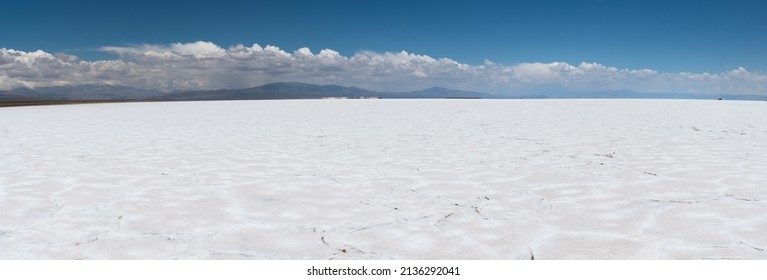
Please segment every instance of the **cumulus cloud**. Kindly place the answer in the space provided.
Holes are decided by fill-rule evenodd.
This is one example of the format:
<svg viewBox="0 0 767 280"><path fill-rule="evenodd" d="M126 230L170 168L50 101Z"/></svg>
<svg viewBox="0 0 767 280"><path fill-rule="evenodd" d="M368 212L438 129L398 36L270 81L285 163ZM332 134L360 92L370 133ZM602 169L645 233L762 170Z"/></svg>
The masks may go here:
<svg viewBox="0 0 767 280"><path fill-rule="evenodd" d="M649 69L621 69L592 62L583 62L577 65L561 62L542 63L538 62L503 65L488 60L478 65L465 64L449 58L434 58L427 55L409 53L405 51L380 53L364 51L347 57L334 50L324 49L314 53L309 47L287 52L276 46L254 44L250 46L238 45L225 48L210 42L198 42L163 45L107 46L100 50L116 55L117 59L109 60L85 61L75 56L63 53L51 54L41 50L28 52L2 48L0 52L0 89L98 83L120 84L148 89L173 90L234 88L252 87L272 82L291 81L321 84L335 84L387 91L404 91L436 86L501 94L522 95L533 94L548 89L555 89L579 92L612 91L616 90L657 93L740 94L767 95L767 75L748 71L742 67L721 73L662 73Z"/></svg>

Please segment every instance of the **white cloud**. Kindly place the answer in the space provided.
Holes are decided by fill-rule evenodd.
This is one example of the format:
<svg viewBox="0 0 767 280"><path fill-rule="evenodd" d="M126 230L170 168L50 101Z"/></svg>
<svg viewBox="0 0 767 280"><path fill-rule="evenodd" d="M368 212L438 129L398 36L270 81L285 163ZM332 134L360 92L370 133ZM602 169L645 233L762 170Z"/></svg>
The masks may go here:
<svg viewBox="0 0 767 280"><path fill-rule="evenodd" d="M212 58L218 58L222 57L226 55L226 51L213 43L207 42L197 41L199 42L185 44L177 43L171 45L171 50L175 53L183 55L190 55L197 59Z"/></svg>
<svg viewBox="0 0 767 280"><path fill-rule="evenodd" d="M199 41L191 43L176 43L168 45L143 45L122 47L108 46L100 50L119 56L114 60L84 61L72 55L61 53L51 54L41 50L28 52L2 48L0 52L0 89L8 89L22 86L33 87L74 84L102 83L121 84L149 89L172 90L229 88L241 88L281 81L294 81L322 84L336 84L388 91L403 91L435 86L496 93L528 95L544 89L554 89L581 92L619 90L646 92L665 92L719 94L733 93L767 95L767 75L751 72L742 67L721 73L662 73L649 69L620 69L592 62L583 62L575 66L564 62L539 63L524 63L508 66L487 61L478 65L465 64L448 58L436 58L404 51L379 53L364 51L348 57L326 48L316 53L306 47L290 52L271 45L263 47L257 44L251 46L237 45L225 49L210 42Z"/></svg>

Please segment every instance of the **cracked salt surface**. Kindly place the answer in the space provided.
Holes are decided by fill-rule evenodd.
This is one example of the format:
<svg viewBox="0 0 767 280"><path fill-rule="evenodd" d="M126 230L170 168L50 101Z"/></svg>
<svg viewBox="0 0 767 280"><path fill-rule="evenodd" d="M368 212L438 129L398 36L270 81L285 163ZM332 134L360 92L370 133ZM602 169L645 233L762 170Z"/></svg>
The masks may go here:
<svg viewBox="0 0 767 280"><path fill-rule="evenodd" d="M296 100L292 101L250 101L99 104L4 108L0 110L0 258L10 259L767 259L767 102L652 100Z"/></svg>

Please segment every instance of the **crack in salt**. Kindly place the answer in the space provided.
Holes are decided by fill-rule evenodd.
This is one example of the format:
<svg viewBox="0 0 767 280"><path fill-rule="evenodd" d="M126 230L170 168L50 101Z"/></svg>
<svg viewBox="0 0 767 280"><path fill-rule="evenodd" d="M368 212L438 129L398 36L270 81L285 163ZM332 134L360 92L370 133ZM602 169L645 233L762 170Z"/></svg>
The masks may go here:
<svg viewBox="0 0 767 280"><path fill-rule="evenodd" d="M340 255L356 253L354 254L360 254L367 255L365 254L374 255L378 255L378 253L372 251L368 252L358 248L352 245L346 244L342 248L338 249L338 252L334 253L329 260L333 260Z"/></svg>
<svg viewBox="0 0 767 280"><path fill-rule="evenodd" d="M214 252L213 255L228 256L238 256L246 258L257 259L261 257L254 255L244 253L234 252L236 253L222 252Z"/></svg>
<svg viewBox="0 0 767 280"><path fill-rule="evenodd" d="M388 223L383 223L375 224L371 225L356 229L350 232L350 233L354 233L359 232L373 228L382 226L394 224L396 222L386 222Z"/></svg>
<svg viewBox="0 0 767 280"><path fill-rule="evenodd" d="M683 200L664 200L654 199L650 199L651 202L666 203L670 203L689 204L699 203L702 201L698 200L685 201Z"/></svg>
<svg viewBox="0 0 767 280"><path fill-rule="evenodd" d="M761 201L759 199L755 199L745 198L737 197L731 194L725 193L724 196L725 197L731 198L737 200L752 202L757 202Z"/></svg>
<svg viewBox="0 0 767 280"><path fill-rule="evenodd" d="M739 243L750 248L755 250L761 252L767 251L767 249L759 247L754 246L744 242L741 240L739 240Z"/></svg>

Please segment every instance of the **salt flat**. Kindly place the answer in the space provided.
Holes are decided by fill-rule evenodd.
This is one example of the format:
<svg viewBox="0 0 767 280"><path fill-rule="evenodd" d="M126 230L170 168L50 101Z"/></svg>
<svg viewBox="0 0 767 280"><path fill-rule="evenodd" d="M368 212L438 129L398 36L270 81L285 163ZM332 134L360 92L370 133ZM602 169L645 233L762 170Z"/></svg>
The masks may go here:
<svg viewBox="0 0 767 280"><path fill-rule="evenodd" d="M767 259L767 102L664 100L297 100L103 104L0 108L0 259L531 259L742 259Z"/></svg>

